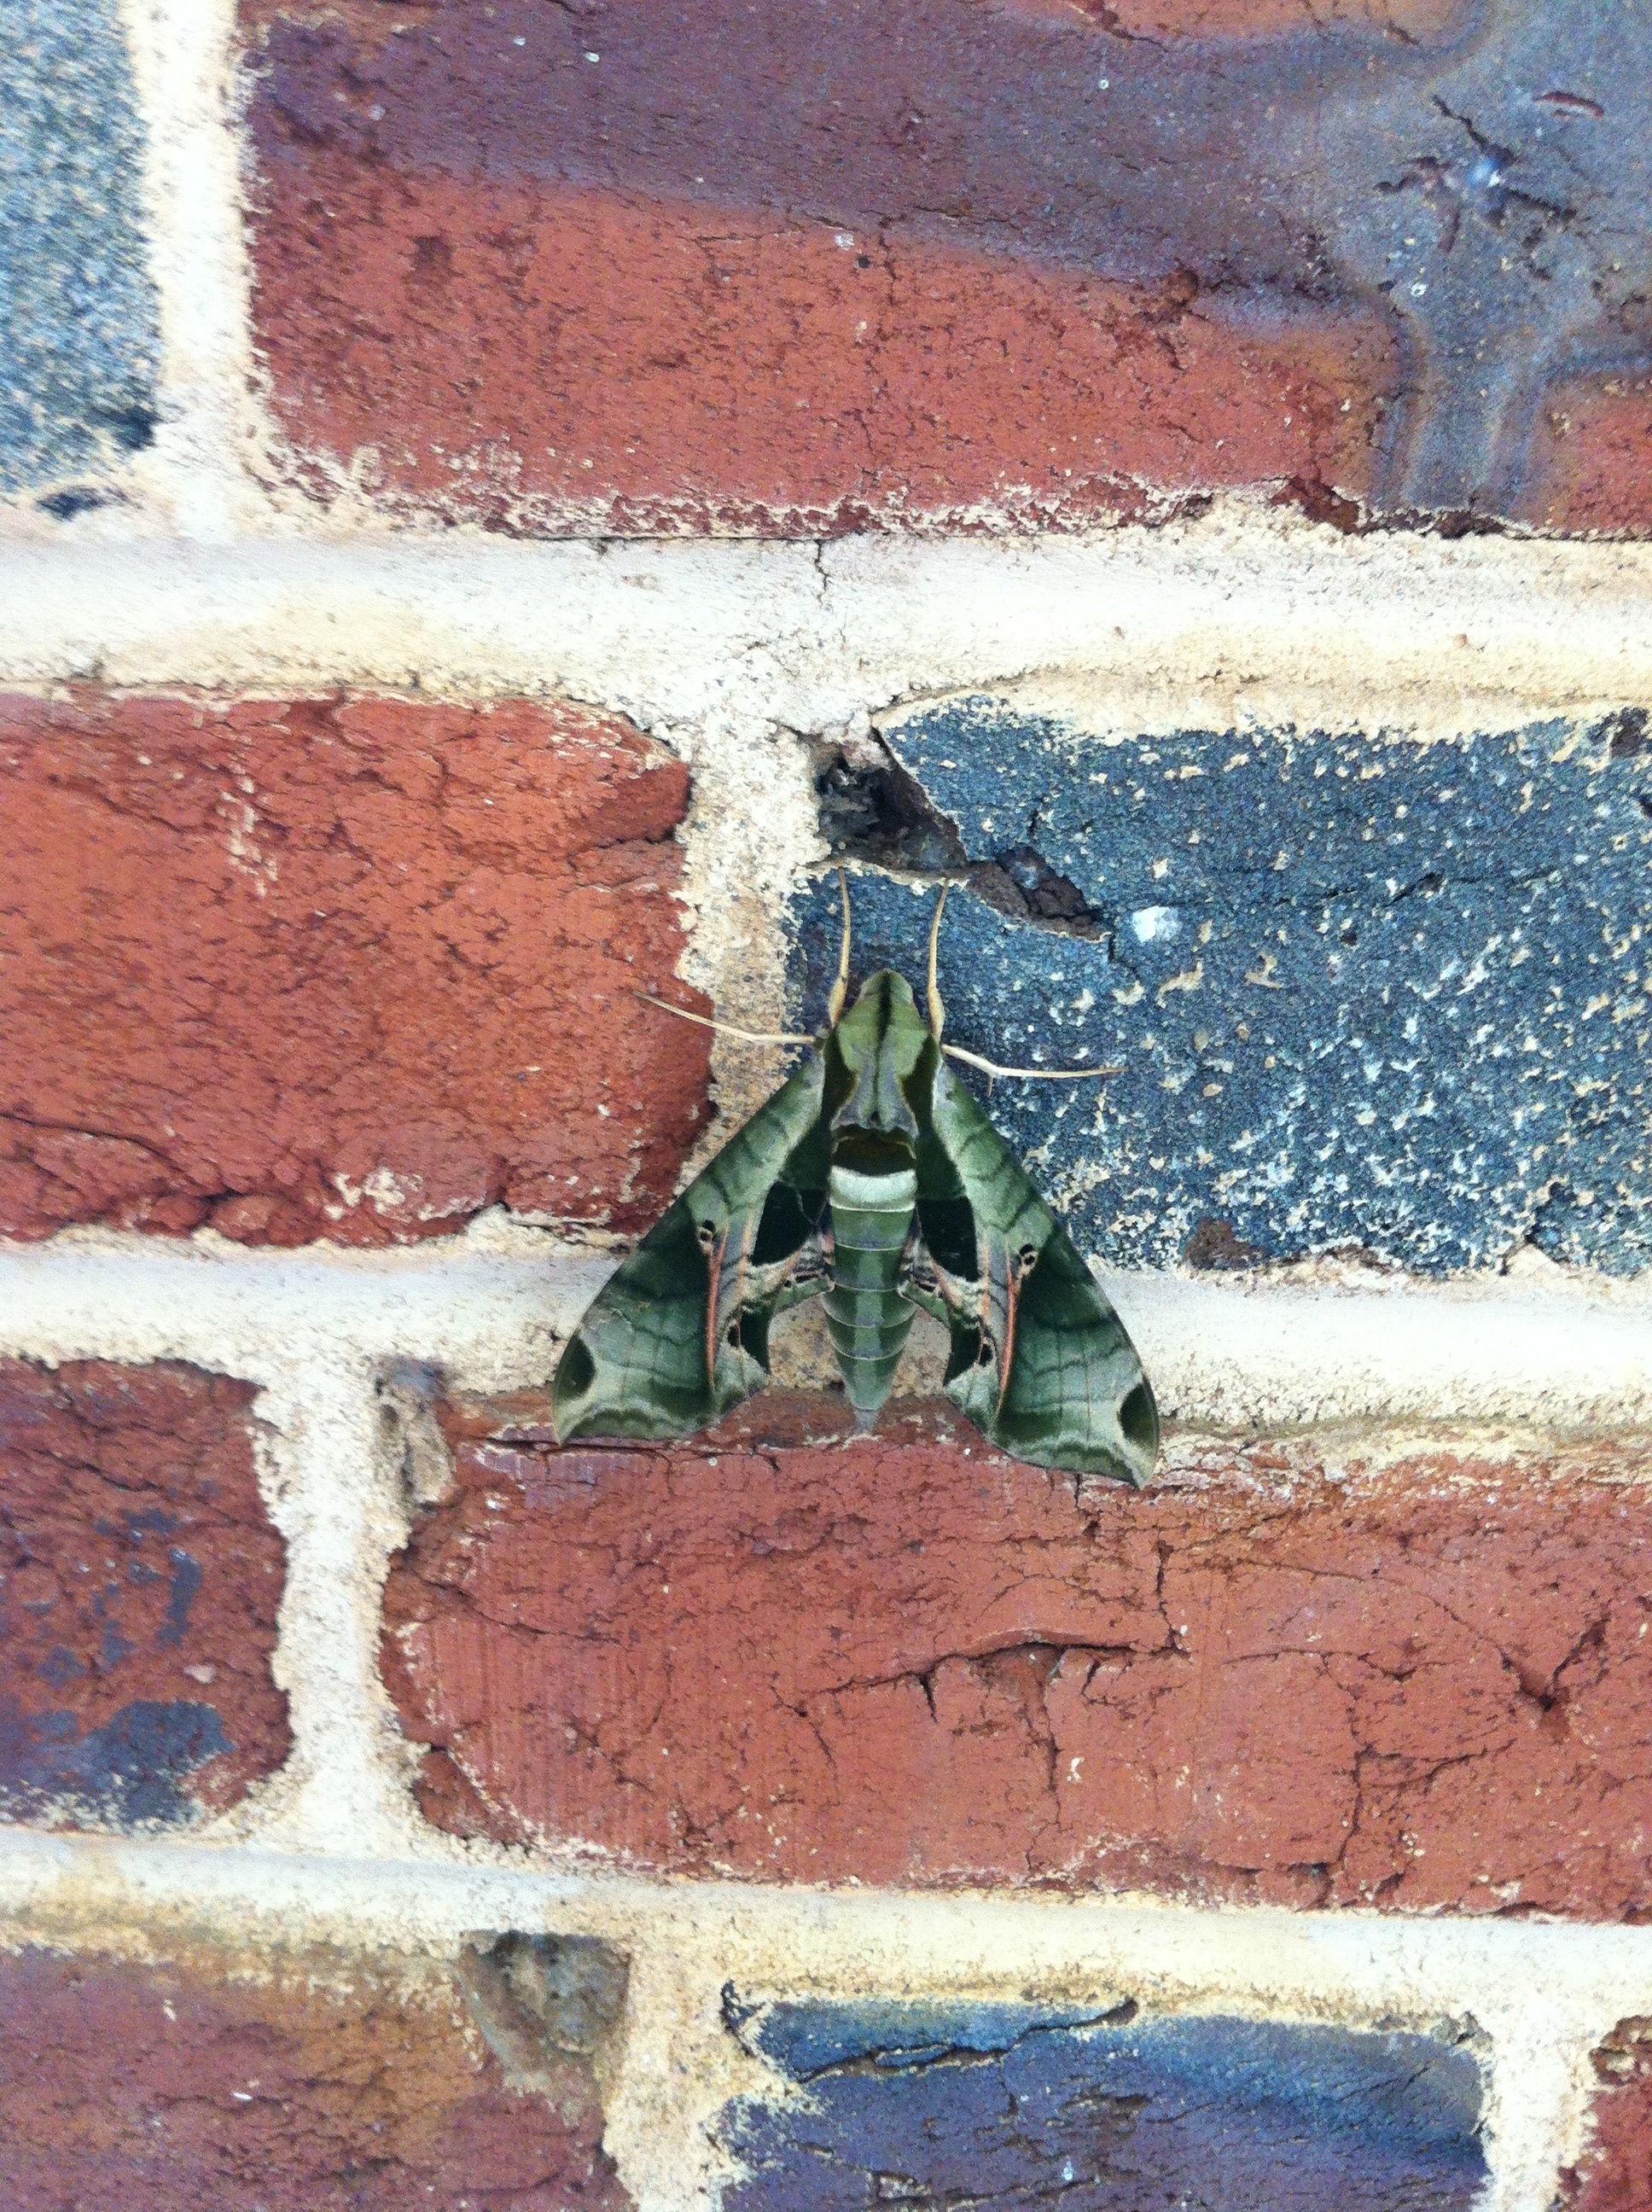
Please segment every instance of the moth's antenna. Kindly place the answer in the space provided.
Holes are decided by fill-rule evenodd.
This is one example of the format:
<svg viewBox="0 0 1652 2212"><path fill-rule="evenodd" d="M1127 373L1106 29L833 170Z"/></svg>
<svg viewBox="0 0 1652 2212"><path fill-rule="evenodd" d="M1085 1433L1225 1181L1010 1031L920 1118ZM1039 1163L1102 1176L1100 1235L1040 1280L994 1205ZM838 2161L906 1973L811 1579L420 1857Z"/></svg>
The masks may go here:
<svg viewBox="0 0 1652 2212"><path fill-rule="evenodd" d="M1116 1076L1124 1072L1121 1066L1114 1065L1061 1071L1047 1069L1003 1066L958 1047L944 1044L941 1048L946 1054L973 1066L993 1078L1007 1078L1024 1079L1079 1080Z"/></svg>
<svg viewBox="0 0 1652 2212"><path fill-rule="evenodd" d="M944 1017L944 1006L938 989L937 969L938 933L950 884L943 883L933 916L929 937L926 995L929 1020L932 1036L938 1042L942 1036Z"/></svg>
<svg viewBox="0 0 1652 2212"><path fill-rule="evenodd" d="M815 1045L819 1041L812 1036L755 1032L718 1020L700 1015L643 992L636 991L632 994L641 1000L684 1020L743 1041L762 1044Z"/></svg>
<svg viewBox="0 0 1652 2212"><path fill-rule="evenodd" d="M840 865L836 869L842 904L842 933L838 972L829 998L827 1013L829 1029L835 1028L842 1013L848 989L851 942L851 912L845 869Z"/></svg>

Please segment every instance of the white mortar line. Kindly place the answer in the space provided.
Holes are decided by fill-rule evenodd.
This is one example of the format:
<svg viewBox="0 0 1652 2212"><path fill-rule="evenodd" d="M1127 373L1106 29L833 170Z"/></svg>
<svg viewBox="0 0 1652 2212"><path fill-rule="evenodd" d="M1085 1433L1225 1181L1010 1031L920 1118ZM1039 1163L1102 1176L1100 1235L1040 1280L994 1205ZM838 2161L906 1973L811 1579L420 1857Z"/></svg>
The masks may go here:
<svg viewBox="0 0 1652 2212"><path fill-rule="evenodd" d="M645 2212L684 2205L683 2176L710 2172L702 2127L729 2091L730 2059L719 2018L719 1990L729 1978L750 1991L852 1997L963 1995L1105 2005L1129 1995L1148 2007L1329 2022L1429 2025L1472 2015L1493 2044L1494 2179L1485 2212L1547 2212L1557 2161L1576 2151L1586 2053L1621 2016L1652 2010L1652 1929L1207 1907L1139 1899L651 1882L616 1874L549 1875L521 1868L295 1856L186 1844L46 1836L0 1831L0 1926L9 1941L141 1942L149 1932L237 1944L333 1941L392 1954L445 1952L471 1931L513 1929L602 1936L638 1961L621 2094L610 2109L610 2139ZM625 2110L628 2094L647 2101L647 2116Z"/></svg>
<svg viewBox="0 0 1652 2212"><path fill-rule="evenodd" d="M810 865L825 855L807 750L793 736L760 721L751 726L724 714L713 714L677 741L692 775L690 810L682 834L685 860L679 896L688 913L689 937L677 971L686 981L708 994L724 1021L757 1031L785 1030L787 951L783 917ZM786 1055L720 1034L712 1042L712 1085L715 1107L684 1174L696 1171L776 1088L791 1063Z"/></svg>
<svg viewBox="0 0 1652 2212"><path fill-rule="evenodd" d="M154 443L134 465L133 475L185 539L222 541L260 518L266 506L246 467L253 433L248 305L250 283L239 204L239 154L234 131L235 26L233 0L120 0L134 80L145 124L144 189L149 268L156 288L161 341L161 418Z"/></svg>
<svg viewBox="0 0 1652 2212"><path fill-rule="evenodd" d="M1190 1426L1232 1431L1364 1420L1485 1426L1521 1422L1556 1432L1643 1427L1652 1421L1652 1284L1614 1285L1544 1267L1527 1275L1430 1285L1400 1276L1372 1288L1358 1279L1316 1285L1140 1273L1102 1276L1141 1351L1166 1414ZM185 1241L78 1230L38 1245L0 1245L0 1349L40 1358L185 1359L273 1387L397 1358L432 1363L465 1389L498 1389L548 1378L556 1347L616 1261L488 1218L469 1237L380 1252L247 1250L209 1235Z"/></svg>
<svg viewBox="0 0 1652 2212"><path fill-rule="evenodd" d="M398 1483L399 1455L381 1424L371 1369L364 1361L311 1358L262 1394L255 1410L270 1431L261 1471L268 1509L286 1544L285 1573L272 1674L287 1695L294 1747L282 1771L222 1823L224 1833L256 1833L264 1843L345 1853L403 1848L416 1821L406 1787L416 1756L402 1738L379 1671L381 1584L392 1554L407 1540L407 1507Z"/></svg>
<svg viewBox="0 0 1652 2212"><path fill-rule="evenodd" d="M919 696L1050 674L1111 689L1115 715L1141 726L1277 718L1337 726L1462 731L1652 696L1652 546L1339 536L1230 514L1196 527L1023 543L864 540L826 547L745 543L533 544L468 535L247 539L208 550L177 542L98 542L90 532L0 548L0 682L37 684L92 676L118 685L418 687L427 696L560 693L634 714L646 723L694 720L714 711L812 731Z"/></svg>

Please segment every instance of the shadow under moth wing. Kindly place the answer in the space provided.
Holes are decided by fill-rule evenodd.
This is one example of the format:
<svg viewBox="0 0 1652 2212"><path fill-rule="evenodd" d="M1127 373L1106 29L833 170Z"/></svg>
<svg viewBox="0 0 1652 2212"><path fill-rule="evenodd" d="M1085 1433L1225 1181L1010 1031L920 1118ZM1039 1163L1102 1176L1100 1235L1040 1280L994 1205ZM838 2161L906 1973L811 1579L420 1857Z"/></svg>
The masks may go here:
<svg viewBox="0 0 1652 2212"><path fill-rule="evenodd" d="M561 1443L587 1435L665 1440L707 1428L768 1381L768 1327L776 1312L823 1292L834 1347L861 1425L876 1422L914 1312L921 1305L947 1321L952 1347L944 1389L955 1405L1007 1455L1042 1467L1145 1485L1157 1454L1158 1425L1152 1395L1127 1334L1068 1237L981 1108L942 1061L938 1000L926 1023L905 980L886 969L872 976L811 1057L724 1148L622 1266L589 1309L562 1354L553 1389L553 1421Z"/></svg>

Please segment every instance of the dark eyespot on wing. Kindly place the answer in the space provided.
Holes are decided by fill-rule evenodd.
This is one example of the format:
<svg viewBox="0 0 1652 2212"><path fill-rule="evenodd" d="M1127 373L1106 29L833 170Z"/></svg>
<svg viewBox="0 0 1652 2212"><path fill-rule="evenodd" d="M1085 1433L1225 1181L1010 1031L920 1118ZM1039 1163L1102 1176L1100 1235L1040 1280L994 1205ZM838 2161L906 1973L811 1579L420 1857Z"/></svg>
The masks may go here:
<svg viewBox="0 0 1652 2212"><path fill-rule="evenodd" d="M1157 1408L1151 1391L1144 1377L1127 1395L1120 1408L1120 1425L1126 1437L1145 1453L1157 1453L1159 1435Z"/></svg>
<svg viewBox="0 0 1652 2212"><path fill-rule="evenodd" d="M594 1378L595 1366L590 1352L582 1340L576 1335L569 1342L566 1349L557 1378L559 1389L570 1400L579 1397L587 1389Z"/></svg>

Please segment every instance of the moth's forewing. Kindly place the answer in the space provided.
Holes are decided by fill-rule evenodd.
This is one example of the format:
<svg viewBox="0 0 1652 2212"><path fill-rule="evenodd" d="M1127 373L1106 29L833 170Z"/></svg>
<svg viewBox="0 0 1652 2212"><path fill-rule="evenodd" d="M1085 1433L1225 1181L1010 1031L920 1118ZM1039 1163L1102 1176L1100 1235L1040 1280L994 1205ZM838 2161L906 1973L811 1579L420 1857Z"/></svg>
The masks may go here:
<svg viewBox="0 0 1652 2212"><path fill-rule="evenodd" d="M932 1169L937 1195L927 1200L920 1168L919 1221L938 1273L950 1279L953 1347L945 1393L988 1437L1013 1456L1062 1471L1097 1474L1142 1487L1151 1474L1158 1450L1158 1419L1153 1396L1127 1333L1067 1235L980 1106L938 1059L932 1080L929 1118L937 1149L952 1172ZM957 1265L968 1248L971 1270L965 1278ZM957 1192L970 1214L967 1230Z"/></svg>
<svg viewBox="0 0 1652 2212"><path fill-rule="evenodd" d="M768 1381L768 1321L793 1290L795 1264L811 1241L825 1201L826 1141L821 1121L823 1062L813 1054L725 1146L626 1260L590 1306L562 1352L552 1389L553 1423L561 1443L585 1435L662 1439L687 1435L710 1425Z"/></svg>

